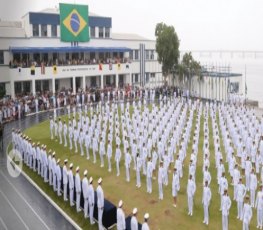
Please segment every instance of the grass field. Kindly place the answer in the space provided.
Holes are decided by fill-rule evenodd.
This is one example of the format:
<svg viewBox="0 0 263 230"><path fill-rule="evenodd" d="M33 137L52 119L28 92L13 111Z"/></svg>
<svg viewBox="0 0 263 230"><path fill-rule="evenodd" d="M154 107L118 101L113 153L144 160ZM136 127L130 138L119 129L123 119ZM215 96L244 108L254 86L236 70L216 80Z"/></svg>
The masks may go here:
<svg viewBox="0 0 263 230"><path fill-rule="evenodd" d="M153 181L153 193L149 195L146 191L146 180L144 176L141 177L142 182L142 186L139 190L136 186L136 182L135 171L131 170L131 180L128 184L125 179L125 169L122 163L120 169L122 174L117 178L115 164L112 164L113 168L112 173L108 173L106 160L104 168L100 168L100 160L97 156L97 163L93 165L92 153L90 161L86 160L86 157L81 157L79 153L76 154L54 141L50 141L49 126L49 120L28 129L24 132L35 142L39 141L42 144L46 144L48 149L56 150L56 158L60 158L62 163L64 159L69 158L69 163L74 162L74 168L80 165L80 175L82 176L85 169L88 169L88 176L94 177L94 188L97 188L97 178L103 177L103 186L105 198L117 205L121 198L124 202L124 209L126 216L129 215L134 207L138 207L138 219L142 224L144 212L149 212L150 216L149 223L151 229L162 229L166 230L173 229L221 229L221 213L219 209L220 198L218 192L218 187L216 177L212 124L210 117L209 120L210 163L210 172L212 177L212 181L210 186L212 191L212 199L210 207L210 216L209 225L207 226L202 223L203 219L203 214L202 197L203 187L202 182L203 178L202 171L203 162L202 157L202 152L204 137L203 127L204 121L204 115L201 116L197 166L196 171L196 184L197 188L194 200L194 209L192 217L188 216L187 199L186 191L188 172L188 164L192 150L192 139L196 121L196 113L195 111L193 122L190 141L188 145L187 154L184 164L184 175L180 182L180 190L178 194L178 200L176 209L172 206L173 202L171 186L172 175L169 173L169 185L164 188L164 200L160 201L158 198L158 187L157 180ZM45 184L40 177L25 166L24 170L50 197L84 229L97 229L97 226L90 226L89 221L84 219L82 212L77 214L74 207L69 207L69 202L65 203L62 198L57 197L52 188ZM242 229L242 223L236 219L237 211L236 202L232 201L232 205L229 218L229 229ZM253 210L252 229L256 227L256 212ZM229 192L232 200L233 194L233 188L230 184L230 179L228 174L229 188ZM221 139L221 149L225 157L224 150ZM116 153L113 148L113 155ZM226 170L228 165L225 165ZM122 155L122 161L124 160Z"/></svg>

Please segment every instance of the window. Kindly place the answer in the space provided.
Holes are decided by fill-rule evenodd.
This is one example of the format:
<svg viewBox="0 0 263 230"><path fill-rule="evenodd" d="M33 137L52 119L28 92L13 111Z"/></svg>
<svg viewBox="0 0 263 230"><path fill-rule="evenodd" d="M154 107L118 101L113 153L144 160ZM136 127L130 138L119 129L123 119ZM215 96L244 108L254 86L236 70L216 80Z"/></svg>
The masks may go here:
<svg viewBox="0 0 263 230"><path fill-rule="evenodd" d="M130 60L133 60L133 51L131 51L130 50L129 55Z"/></svg>
<svg viewBox="0 0 263 230"><path fill-rule="evenodd" d="M138 80L138 74L135 74L135 81L137 84Z"/></svg>
<svg viewBox="0 0 263 230"><path fill-rule="evenodd" d="M38 37L39 35L39 25L37 24L33 24L33 36Z"/></svg>
<svg viewBox="0 0 263 230"><path fill-rule="evenodd" d="M36 92L41 92L41 80L36 80L35 82L35 86Z"/></svg>
<svg viewBox="0 0 263 230"><path fill-rule="evenodd" d="M145 59L148 60L149 60L149 50L146 50L145 53Z"/></svg>
<svg viewBox="0 0 263 230"><path fill-rule="evenodd" d="M151 50L150 60L154 60L154 50Z"/></svg>
<svg viewBox="0 0 263 230"><path fill-rule="evenodd" d="M110 38L110 28L105 28L105 38Z"/></svg>
<svg viewBox="0 0 263 230"><path fill-rule="evenodd" d="M145 73L146 77L146 83L150 82L149 81L149 73Z"/></svg>
<svg viewBox="0 0 263 230"><path fill-rule="evenodd" d="M155 73L151 73L151 78L155 78Z"/></svg>
<svg viewBox="0 0 263 230"><path fill-rule="evenodd" d="M40 53L34 53L33 56L33 61L38 62L39 64L40 60Z"/></svg>
<svg viewBox="0 0 263 230"><path fill-rule="evenodd" d="M57 37L57 25L51 25L51 37Z"/></svg>
<svg viewBox="0 0 263 230"><path fill-rule="evenodd" d="M43 87L43 89L44 91L49 90L49 80L44 80L42 81Z"/></svg>
<svg viewBox="0 0 263 230"><path fill-rule="evenodd" d="M95 59L95 53L93 52L90 53L90 58L91 60Z"/></svg>
<svg viewBox="0 0 263 230"><path fill-rule="evenodd" d="M41 36L43 37L47 37L47 25L41 25Z"/></svg>
<svg viewBox="0 0 263 230"><path fill-rule="evenodd" d="M91 38L95 38L95 27L90 27L90 34Z"/></svg>
<svg viewBox="0 0 263 230"><path fill-rule="evenodd" d="M48 60L48 53L43 53L42 56L42 60L41 61L47 62Z"/></svg>
<svg viewBox="0 0 263 230"><path fill-rule="evenodd" d="M0 51L0 64L4 64L4 55L3 51Z"/></svg>
<svg viewBox="0 0 263 230"><path fill-rule="evenodd" d="M135 58L133 59L138 60L139 58L139 50L135 50Z"/></svg>
<svg viewBox="0 0 263 230"><path fill-rule="evenodd" d="M79 53L72 53L72 59L74 60L78 60L79 58Z"/></svg>
<svg viewBox="0 0 263 230"><path fill-rule="evenodd" d="M96 87L96 77L91 77L90 79L91 87Z"/></svg>
<svg viewBox="0 0 263 230"><path fill-rule="evenodd" d="M103 27L99 27L99 38L103 38L104 36L104 34Z"/></svg>

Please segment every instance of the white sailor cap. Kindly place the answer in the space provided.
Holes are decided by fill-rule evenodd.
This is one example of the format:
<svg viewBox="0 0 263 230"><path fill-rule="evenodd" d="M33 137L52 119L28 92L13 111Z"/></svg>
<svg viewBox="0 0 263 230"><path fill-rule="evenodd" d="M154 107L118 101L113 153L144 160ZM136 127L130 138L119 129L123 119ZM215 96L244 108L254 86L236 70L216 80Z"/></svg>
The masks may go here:
<svg viewBox="0 0 263 230"><path fill-rule="evenodd" d="M55 150L52 154L53 157L56 155Z"/></svg>
<svg viewBox="0 0 263 230"><path fill-rule="evenodd" d="M132 212L133 214L137 214L137 210L138 212L137 208L134 208Z"/></svg>
<svg viewBox="0 0 263 230"><path fill-rule="evenodd" d="M69 167L72 168L73 168L73 163L71 163Z"/></svg>
<svg viewBox="0 0 263 230"><path fill-rule="evenodd" d="M144 219L148 219L149 218L149 214L147 212L144 216Z"/></svg>
<svg viewBox="0 0 263 230"><path fill-rule="evenodd" d="M60 163L60 159L58 159L57 162L57 164Z"/></svg>
<svg viewBox="0 0 263 230"><path fill-rule="evenodd" d="M87 176L88 172L86 169L84 172L84 176Z"/></svg>
<svg viewBox="0 0 263 230"><path fill-rule="evenodd" d="M67 163L68 161L68 159L66 159L65 158L64 163Z"/></svg>
<svg viewBox="0 0 263 230"><path fill-rule="evenodd" d="M93 178L91 177L90 176L89 183L92 183L93 182Z"/></svg>
<svg viewBox="0 0 263 230"><path fill-rule="evenodd" d="M120 209L122 207L123 203L122 199L121 201L120 199L118 206Z"/></svg>
<svg viewBox="0 0 263 230"><path fill-rule="evenodd" d="M79 170L79 166L77 166L76 170L78 173Z"/></svg>
<svg viewBox="0 0 263 230"><path fill-rule="evenodd" d="M101 176L98 180L98 184L101 184L102 180Z"/></svg>
<svg viewBox="0 0 263 230"><path fill-rule="evenodd" d="M51 154L52 150L51 149L47 152L50 154ZM42 147L45 148L45 146Z"/></svg>

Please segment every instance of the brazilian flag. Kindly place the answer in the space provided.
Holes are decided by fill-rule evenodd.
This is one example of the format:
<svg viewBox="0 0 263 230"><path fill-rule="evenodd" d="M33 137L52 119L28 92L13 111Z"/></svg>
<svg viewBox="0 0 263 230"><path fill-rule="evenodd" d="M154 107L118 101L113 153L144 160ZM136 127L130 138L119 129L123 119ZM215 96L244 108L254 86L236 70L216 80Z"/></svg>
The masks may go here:
<svg viewBox="0 0 263 230"><path fill-rule="evenodd" d="M88 7L87 5L83 5L67 4L60 3L60 15L61 41L68 42L85 42L89 41L89 35L88 16Z"/></svg>

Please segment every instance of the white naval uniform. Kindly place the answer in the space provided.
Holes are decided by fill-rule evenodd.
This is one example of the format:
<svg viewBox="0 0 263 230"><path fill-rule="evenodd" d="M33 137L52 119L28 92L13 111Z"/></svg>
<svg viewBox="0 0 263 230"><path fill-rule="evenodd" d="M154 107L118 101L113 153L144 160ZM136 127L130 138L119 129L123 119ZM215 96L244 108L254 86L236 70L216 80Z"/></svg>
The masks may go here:
<svg viewBox="0 0 263 230"><path fill-rule="evenodd" d="M115 156L116 168L117 172L117 176L121 175L120 174L120 167L119 167L121 156L121 152L120 148L117 148L116 151Z"/></svg>
<svg viewBox="0 0 263 230"><path fill-rule="evenodd" d="M80 210L80 203L81 187L81 182L80 178L79 173L76 173L75 178L75 183L76 199L76 209L78 213Z"/></svg>
<svg viewBox="0 0 263 230"><path fill-rule="evenodd" d="M52 157L50 154L48 157L48 170L49 180L48 178L49 182L49 185L52 186L53 182L53 180L52 175L53 177L52 170Z"/></svg>
<svg viewBox="0 0 263 230"><path fill-rule="evenodd" d="M203 189L202 203L204 208L204 224L205 222L208 226L209 218L209 207L212 195L211 190L208 186L205 186Z"/></svg>
<svg viewBox="0 0 263 230"><path fill-rule="evenodd" d="M69 185L70 201L70 206L74 206L74 199L73 201L74 197L74 180L72 170L69 170L68 175Z"/></svg>
<svg viewBox="0 0 263 230"><path fill-rule="evenodd" d="M94 210L95 198L93 185L91 184L89 184L88 189L88 194L89 210L90 224L94 224L93 214Z"/></svg>
<svg viewBox="0 0 263 230"><path fill-rule="evenodd" d="M61 173L61 169L59 164L57 164L56 167L56 172L57 186L57 195L60 196L61 196L61 178L62 180Z"/></svg>
<svg viewBox="0 0 263 230"><path fill-rule="evenodd" d="M130 154L127 152L125 155L125 161L126 175L126 181L129 182L130 180L130 169L131 159L132 161Z"/></svg>
<svg viewBox="0 0 263 230"><path fill-rule="evenodd" d="M196 189L196 185L193 179L192 180L188 179L187 190L188 201L188 205L189 215L192 215L193 213L193 199Z"/></svg>
<svg viewBox="0 0 263 230"><path fill-rule="evenodd" d="M104 206L104 194L102 189L100 185L99 184L96 191L97 193L97 198L98 214L98 220L99 230L103 230L102 218L103 214Z"/></svg>
<svg viewBox="0 0 263 230"><path fill-rule="evenodd" d="M138 222L136 216L132 216L131 218L131 222L130 225L131 223L130 228L132 230L138 230Z"/></svg>
<svg viewBox="0 0 263 230"><path fill-rule="evenodd" d="M147 191L148 193L152 193L152 181L153 167L153 163L150 161L148 161L147 164L146 176L147 184Z"/></svg>
<svg viewBox="0 0 263 230"><path fill-rule="evenodd" d="M66 124L64 124L63 127L64 141L64 147L67 147L67 134L68 128Z"/></svg>
<svg viewBox="0 0 263 230"><path fill-rule="evenodd" d="M177 194L180 189L180 180L178 172L174 173L176 172L173 173L172 186L172 195L173 197L177 197Z"/></svg>
<svg viewBox="0 0 263 230"><path fill-rule="evenodd" d="M243 230L249 230L249 226L252 216L253 212L252 214L252 208L250 204L246 203L245 202L243 209Z"/></svg>
<svg viewBox="0 0 263 230"><path fill-rule="evenodd" d="M53 190L56 191L57 191L57 184L56 181L57 183L56 174L56 167L57 165L55 157L53 157L52 160L52 166L53 180Z"/></svg>
<svg viewBox="0 0 263 230"><path fill-rule="evenodd" d="M238 210L237 218L241 220L242 220L243 212L243 204L244 198L246 194L246 188L244 184L240 183L237 186L237 195L236 199L237 203L237 212Z"/></svg>
<svg viewBox="0 0 263 230"><path fill-rule="evenodd" d="M67 168L64 164L63 169L63 193L64 201L65 201L69 200L67 198L67 193L68 179L68 173Z"/></svg>
<svg viewBox="0 0 263 230"><path fill-rule="evenodd" d="M164 176L164 169L163 167L159 167L158 174L158 181L159 195L159 199L162 200L163 200L163 192Z"/></svg>
<svg viewBox="0 0 263 230"><path fill-rule="evenodd" d="M108 171L111 172L111 163L112 151L112 147L111 143L108 143L107 149L107 153L108 165Z"/></svg>
<svg viewBox="0 0 263 230"><path fill-rule="evenodd" d="M144 222L142 226L142 229L140 230L150 230L150 229L147 222Z"/></svg>
<svg viewBox="0 0 263 230"><path fill-rule="evenodd" d="M125 230L126 228L125 215L123 210L121 209L123 208L117 208L117 230Z"/></svg>
<svg viewBox="0 0 263 230"><path fill-rule="evenodd" d="M228 218L229 212L231 205L231 201L229 196L227 195L223 195L222 200L222 230L228 230Z"/></svg>
<svg viewBox="0 0 263 230"><path fill-rule="evenodd" d="M262 191L258 191L256 201L255 207L257 208L257 226L262 229L263 225L263 193Z"/></svg>
<svg viewBox="0 0 263 230"><path fill-rule="evenodd" d="M72 150L72 143L73 133L73 129L71 125L70 124L68 128L68 132L69 140L70 150Z"/></svg>
<svg viewBox="0 0 263 230"><path fill-rule="evenodd" d="M250 176L250 198L251 206L254 207L255 201L255 192L257 188L257 176L253 173L251 173Z"/></svg>
<svg viewBox="0 0 263 230"><path fill-rule="evenodd" d="M85 176L82 181L82 190L84 201L84 218L85 218L89 217L88 212L88 197L89 199L88 188L89 184L86 176Z"/></svg>

